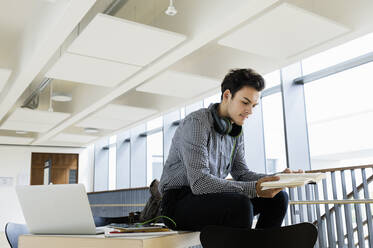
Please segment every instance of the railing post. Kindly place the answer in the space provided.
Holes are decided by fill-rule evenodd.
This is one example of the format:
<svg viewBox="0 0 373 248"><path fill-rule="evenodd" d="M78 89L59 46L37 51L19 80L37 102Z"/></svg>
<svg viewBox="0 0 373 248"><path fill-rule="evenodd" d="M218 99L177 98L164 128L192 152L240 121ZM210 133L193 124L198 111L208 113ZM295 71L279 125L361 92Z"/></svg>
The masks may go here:
<svg viewBox="0 0 373 248"><path fill-rule="evenodd" d="M373 232L372 220L372 216L371 211L370 204L365 204L367 221L368 227L368 233L369 247L373 247L373 236L372 232ZM368 199L369 198L370 198L368 185L366 176L366 172L364 168L361 170L362 174L363 184L364 194L364 198Z"/></svg>
<svg viewBox="0 0 373 248"><path fill-rule="evenodd" d="M334 204L335 213L336 219L337 239L338 245L340 247L344 247L344 236L343 229L341 212L339 204ZM332 186L333 195L333 199L336 200L338 199L337 192L336 184L335 171L331 172Z"/></svg>
<svg viewBox="0 0 373 248"><path fill-rule="evenodd" d="M291 205L290 208L290 210L291 224L295 224L298 223L296 219L296 212L295 205ZM294 189L292 188L289 189L289 194L290 200L295 200L295 198Z"/></svg>
<svg viewBox="0 0 373 248"><path fill-rule="evenodd" d="M331 213L330 212L329 208L329 204L325 204L325 217L327 225L328 239L328 243L330 248L336 248L335 235L333 218ZM327 184L326 179L324 179L322 180L323 188L324 199L328 199Z"/></svg>
<svg viewBox="0 0 373 248"><path fill-rule="evenodd" d="M357 233L359 244L359 248L365 248L364 232L363 227L361 211L360 206L359 204L354 204L356 217L357 227ZM359 199L358 192L356 185L356 183L355 172L353 168L351 171L352 186L353 190L354 199Z"/></svg>
<svg viewBox="0 0 373 248"><path fill-rule="evenodd" d="M354 248L354 239L352 222L351 209L350 205L348 204L344 204L344 210L346 223L347 235L347 242L348 248ZM347 194L346 184L345 175L345 171L342 170L341 173L342 190L343 194L343 199L348 199Z"/></svg>
<svg viewBox="0 0 373 248"><path fill-rule="evenodd" d="M299 207L299 210L300 222L304 222L304 207L301 203L298 207ZM301 187L297 187L298 199L299 200L303 200L302 188Z"/></svg>
<svg viewBox="0 0 373 248"><path fill-rule="evenodd" d="M325 235L326 233L326 231L321 218L320 209L320 205L316 203L317 224L318 228L318 233L319 245L321 248L326 247L327 247ZM315 196L315 200L320 200L319 196L319 192L317 184L315 184L314 187Z"/></svg>
<svg viewBox="0 0 373 248"><path fill-rule="evenodd" d="M313 208L315 207L311 206L313 205L307 204L307 217L309 222L313 222L314 220L314 219L313 212L314 214ZM310 186L311 185L307 184L305 186L306 200L310 201L314 199L313 198L310 191L311 191Z"/></svg>

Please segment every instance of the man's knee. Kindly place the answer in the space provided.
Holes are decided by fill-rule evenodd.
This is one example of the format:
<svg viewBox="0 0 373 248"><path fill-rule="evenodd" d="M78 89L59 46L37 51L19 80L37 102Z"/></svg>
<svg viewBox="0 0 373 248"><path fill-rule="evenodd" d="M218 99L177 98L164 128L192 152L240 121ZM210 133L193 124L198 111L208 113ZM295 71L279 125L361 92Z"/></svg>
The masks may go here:
<svg viewBox="0 0 373 248"><path fill-rule="evenodd" d="M289 197L287 192L285 191L281 191L273 198L276 202L277 207L279 207L285 211L286 212L288 205Z"/></svg>
<svg viewBox="0 0 373 248"><path fill-rule="evenodd" d="M251 227L253 216L253 206L250 200L247 196L239 194L238 194L234 201L232 202L233 206L230 210L232 219L234 219L234 223L233 227Z"/></svg>

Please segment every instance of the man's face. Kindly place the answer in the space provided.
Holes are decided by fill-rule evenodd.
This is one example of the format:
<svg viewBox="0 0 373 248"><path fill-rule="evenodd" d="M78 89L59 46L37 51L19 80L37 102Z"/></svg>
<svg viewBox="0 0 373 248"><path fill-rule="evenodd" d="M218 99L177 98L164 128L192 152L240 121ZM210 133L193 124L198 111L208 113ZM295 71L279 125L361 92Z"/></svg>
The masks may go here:
<svg viewBox="0 0 373 248"><path fill-rule="evenodd" d="M253 108L258 104L260 97L260 92L251 87L246 86L241 89L235 93L234 97L229 93L227 101L228 105L228 114L232 121L238 125L242 126L247 117L252 114Z"/></svg>

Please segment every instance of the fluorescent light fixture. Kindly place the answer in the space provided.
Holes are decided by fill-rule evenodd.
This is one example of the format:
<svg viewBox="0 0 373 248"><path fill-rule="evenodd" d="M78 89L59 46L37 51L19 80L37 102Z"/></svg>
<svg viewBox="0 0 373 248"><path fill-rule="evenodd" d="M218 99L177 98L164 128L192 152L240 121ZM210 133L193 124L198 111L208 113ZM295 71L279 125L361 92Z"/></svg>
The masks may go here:
<svg viewBox="0 0 373 248"><path fill-rule="evenodd" d="M0 144L28 144L34 139L32 138L20 137L6 136L0 136Z"/></svg>
<svg viewBox="0 0 373 248"><path fill-rule="evenodd" d="M219 87L220 82L216 80L198 75L179 72L173 71L166 71L153 79L136 88L135 90L150 93L163 95L174 96L184 98L188 98L199 95L209 90Z"/></svg>
<svg viewBox="0 0 373 248"><path fill-rule="evenodd" d="M11 74L11 70L2 68L0 68L0 92L1 92L3 88L6 84L9 79L9 78Z"/></svg>
<svg viewBox="0 0 373 248"><path fill-rule="evenodd" d="M87 127L83 129L85 130L84 131L87 133L98 133L99 131L99 129L95 128L91 128Z"/></svg>
<svg viewBox="0 0 373 248"><path fill-rule="evenodd" d="M138 23L129 21L124 19L98 13L83 31L75 40L68 49L68 52L114 61L120 62L133 65L143 66L148 64L183 41L187 38L183 35Z"/></svg>
<svg viewBox="0 0 373 248"><path fill-rule="evenodd" d="M50 140L52 140L53 141L71 143L75 143L82 144L88 143L98 138L98 136L85 135L75 134L64 133L60 133Z"/></svg>
<svg viewBox="0 0 373 248"><path fill-rule="evenodd" d="M66 51L46 74L46 77L70 81L96 85L109 87L113 87L115 86L132 75L140 69L139 67L100 59L67 53Z"/></svg>
<svg viewBox="0 0 373 248"><path fill-rule="evenodd" d="M54 101L63 102L67 102L72 101L72 94L68 93L60 93L57 92L53 93L53 94L51 98Z"/></svg>
<svg viewBox="0 0 373 248"><path fill-rule="evenodd" d="M27 134L29 132L18 130L20 131L16 131L16 134Z"/></svg>
<svg viewBox="0 0 373 248"><path fill-rule="evenodd" d="M234 48L251 53L268 57L281 58L286 58L297 54L349 31L347 28L331 20L287 3L282 4L259 17L218 41L218 44Z"/></svg>
<svg viewBox="0 0 373 248"><path fill-rule="evenodd" d="M20 131L18 130L33 132L37 132L41 133L46 132L53 127L70 116L71 115L67 113L53 112L37 110L33 110L25 108L18 108L13 112L0 128L0 129L11 130Z"/></svg>

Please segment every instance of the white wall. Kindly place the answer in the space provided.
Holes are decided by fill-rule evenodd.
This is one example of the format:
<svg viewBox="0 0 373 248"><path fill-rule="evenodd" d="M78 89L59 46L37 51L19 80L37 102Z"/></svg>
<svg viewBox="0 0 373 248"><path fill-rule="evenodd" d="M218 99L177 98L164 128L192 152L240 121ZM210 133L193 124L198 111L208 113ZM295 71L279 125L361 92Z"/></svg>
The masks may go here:
<svg viewBox="0 0 373 248"><path fill-rule="evenodd" d="M15 185L30 185L31 160L31 152L50 153L79 153L79 175L78 182L85 185L87 192L92 191L93 185L93 146L84 149L82 148L58 148L15 146L0 146L0 177L9 177L13 178L12 186L0 186L0 232L3 231L6 223L11 222L24 223L24 219L15 191Z"/></svg>

